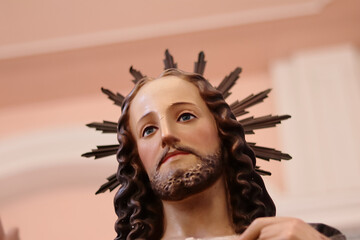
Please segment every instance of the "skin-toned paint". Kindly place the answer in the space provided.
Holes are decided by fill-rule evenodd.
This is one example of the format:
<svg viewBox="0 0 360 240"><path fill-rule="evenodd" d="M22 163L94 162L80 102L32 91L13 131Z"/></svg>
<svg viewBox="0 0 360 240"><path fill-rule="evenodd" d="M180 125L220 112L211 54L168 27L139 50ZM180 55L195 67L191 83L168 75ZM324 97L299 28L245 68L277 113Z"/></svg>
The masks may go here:
<svg viewBox="0 0 360 240"><path fill-rule="evenodd" d="M197 89L193 84L175 76L167 76L147 83L141 88L133 100L130 107L130 125L131 131L136 142L140 158L150 177L159 166L160 172L169 171L174 171L180 168L185 169L195 164L198 160L197 156L182 151L178 151L171 147L173 144L195 149L198 154L203 155L213 154L219 150L220 143L217 126L213 116L204 102ZM168 153L164 155L165 148L168 148Z"/></svg>

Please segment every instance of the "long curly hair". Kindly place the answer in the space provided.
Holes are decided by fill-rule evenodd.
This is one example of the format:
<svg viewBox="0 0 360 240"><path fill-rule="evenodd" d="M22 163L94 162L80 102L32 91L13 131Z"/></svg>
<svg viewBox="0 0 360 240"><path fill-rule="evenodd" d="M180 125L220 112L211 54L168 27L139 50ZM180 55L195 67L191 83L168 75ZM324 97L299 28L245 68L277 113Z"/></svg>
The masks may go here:
<svg viewBox="0 0 360 240"><path fill-rule="evenodd" d="M175 76L192 83L197 87L202 98L213 115L217 124L219 137L222 142L224 158L223 163L229 202L230 215L236 233L242 233L255 218L275 215L275 205L266 190L263 180L255 171L256 159L254 153L245 140L244 130L231 111L229 106L225 101L221 93L214 88L208 81L198 74L184 72L177 69L167 69L159 77ZM119 164L116 176L121 185L115 196L114 203L116 213L118 218L115 224L115 229L117 233L115 240L126 239L139 239L154 240L161 239L164 231L162 202L154 193L151 188L149 179L138 155L136 144L129 127L129 108L132 100L142 86L154 79L144 78L138 82L130 93L125 99L122 106L122 113L118 125L118 139L120 146L116 156Z"/></svg>

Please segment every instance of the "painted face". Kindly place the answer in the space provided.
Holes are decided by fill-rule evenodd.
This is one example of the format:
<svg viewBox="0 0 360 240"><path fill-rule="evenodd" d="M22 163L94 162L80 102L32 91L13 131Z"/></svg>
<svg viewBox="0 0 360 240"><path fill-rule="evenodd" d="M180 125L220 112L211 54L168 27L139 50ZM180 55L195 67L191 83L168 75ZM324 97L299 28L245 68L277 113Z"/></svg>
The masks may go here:
<svg viewBox="0 0 360 240"><path fill-rule="evenodd" d="M140 158L148 174L155 192L161 191L165 191L167 196L161 196L165 199L174 200L185 197L177 194L173 187L177 185L175 188L195 188L187 192L199 191L199 185L209 185L209 183L198 183L203 181L207 177L201 175L220 175L220 143L217 126L214 118L199 93L197 87L187 81L175 76L167 76L147 83L141 88L132 101L130 107L130 116L129 120L131 132L136 142ZM186 175L188 177L181 183L181 178Z"/></svg>

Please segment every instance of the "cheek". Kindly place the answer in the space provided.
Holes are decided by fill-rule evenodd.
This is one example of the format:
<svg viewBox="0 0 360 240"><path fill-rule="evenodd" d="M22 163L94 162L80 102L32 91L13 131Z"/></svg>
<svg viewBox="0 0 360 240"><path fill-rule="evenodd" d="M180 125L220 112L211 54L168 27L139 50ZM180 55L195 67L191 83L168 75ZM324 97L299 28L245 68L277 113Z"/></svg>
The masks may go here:
<svg viewBox="0 0 360 240"><path fill-rule="evenodd" d="M187 137L188 141L192 146L197 148L199 152L206 153L212 152L216 151L219 147L220 146L218 132L216 125L215 126L210 122L207 122L203 123L199 123L195 131L190 131Z"/></svg>
<svg viewBox="0 0 360 240"><path fill-rule="evenodd" d="M155 167L157 156L157 149L153 141L145 141L138 143L138 151L140 159L142 162L144 166L147 173L149 173Z"/></svg>

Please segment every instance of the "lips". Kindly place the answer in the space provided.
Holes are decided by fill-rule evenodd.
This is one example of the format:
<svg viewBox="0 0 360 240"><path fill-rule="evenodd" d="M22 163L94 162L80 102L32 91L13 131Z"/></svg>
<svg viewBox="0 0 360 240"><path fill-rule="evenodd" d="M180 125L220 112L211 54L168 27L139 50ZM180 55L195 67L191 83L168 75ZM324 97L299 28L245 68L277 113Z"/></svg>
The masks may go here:
<svg viewBox="0 0 360 240"><path fill-rule="evenodd" d="M161 159L160 165L164 163L170 159L170 158L178 155L182 155L189 154L188 152L181 151L175 150L177 151L169 152L167 153L162 160Z"/></svg>

